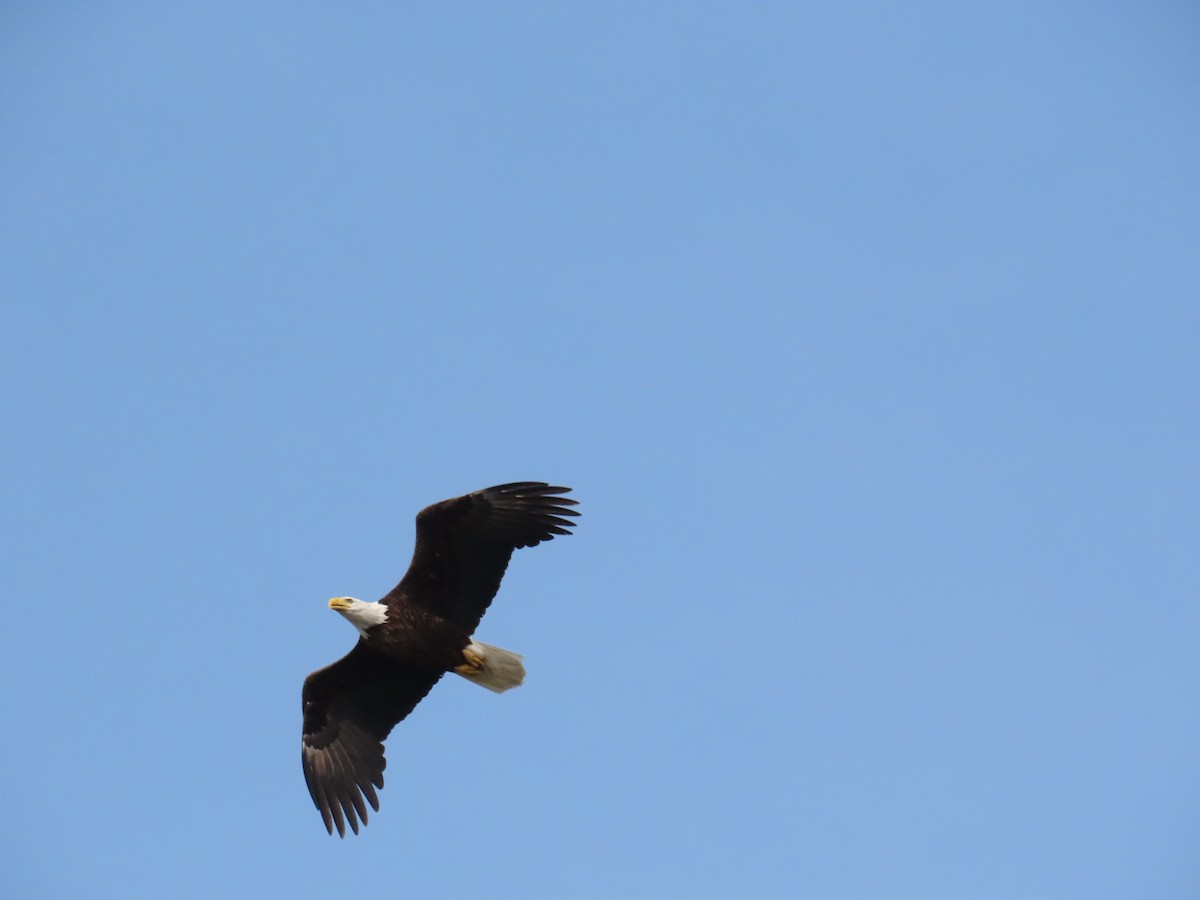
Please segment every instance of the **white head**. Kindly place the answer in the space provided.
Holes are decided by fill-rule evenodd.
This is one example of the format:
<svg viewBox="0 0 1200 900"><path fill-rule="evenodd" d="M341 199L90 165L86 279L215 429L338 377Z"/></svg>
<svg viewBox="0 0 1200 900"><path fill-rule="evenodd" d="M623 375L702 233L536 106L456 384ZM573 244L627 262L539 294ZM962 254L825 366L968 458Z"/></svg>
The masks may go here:
<svg viewBox="0 0 1200 900"><path fill-rule="evenodd" d="M356 627L362 637L367 638L367 629L383 623L387 617L387 605L377 602L366 602L350 597L334 597L329 602L329 607L341 614Z"/></svg>

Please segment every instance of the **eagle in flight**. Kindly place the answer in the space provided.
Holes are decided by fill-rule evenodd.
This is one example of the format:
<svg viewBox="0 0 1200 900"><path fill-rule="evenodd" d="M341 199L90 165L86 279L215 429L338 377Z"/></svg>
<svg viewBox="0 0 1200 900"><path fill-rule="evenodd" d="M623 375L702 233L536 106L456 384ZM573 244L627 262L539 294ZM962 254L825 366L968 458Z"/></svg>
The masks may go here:
<svg viewBox="0 0 1200 900"><path fill-rule="evenodd" d="M446 672L453 672L497 693L521 685L525 674L521 655L474 640L472 635L497 592L513 551L571 533L577 501L563 496L571 489L540 482L517 482L492 487L428 506L417 515L415 551L409 569L398 585L376 603L336 596L328 604L356 627L360 639L346 657L307 676L303 686L302 765L308 789L329 833L344 837L347 821L355 835L368 818L367 804L379 811L377 789L383 788L384 741L394 726L409 714Z"/></svg>

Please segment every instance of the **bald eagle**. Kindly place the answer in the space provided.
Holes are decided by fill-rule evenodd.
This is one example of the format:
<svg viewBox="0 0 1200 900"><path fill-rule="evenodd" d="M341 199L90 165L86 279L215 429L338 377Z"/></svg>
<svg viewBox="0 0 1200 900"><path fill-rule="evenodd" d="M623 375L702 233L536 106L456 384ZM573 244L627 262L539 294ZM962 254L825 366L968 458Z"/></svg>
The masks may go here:
<svg viewBox="0 0 1200 900"><path fill-rule="evenodd" d="M513 551L572 532L575 500L560 496L571 489L538 482L519 482L496 486L431 505L417 515L414 557L402 581L379 601L371 603L348 597L334 597L328 604L352 623L361 636L352 650L340 660L307 676L303 688L302 765L308 789L329 833L344 837L347 820L355 835L367 819L366 802L378 812L377 788L383 788L384 740L395 725L406 717L446 672L453 672L497 693L521 685L525 674L520 655L473 640L472 635L497 592Z"/></svg>

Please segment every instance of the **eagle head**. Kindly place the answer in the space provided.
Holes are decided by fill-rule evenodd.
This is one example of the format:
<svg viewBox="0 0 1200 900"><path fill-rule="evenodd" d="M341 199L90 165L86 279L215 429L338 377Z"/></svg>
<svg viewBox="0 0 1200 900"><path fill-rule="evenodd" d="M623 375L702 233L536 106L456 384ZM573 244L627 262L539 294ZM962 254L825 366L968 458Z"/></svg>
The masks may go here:
<svg viewBox="0 0 1200 900"><path fill-rule="evenodd" d="M338 612L354 625L364 639L367 635L368 629L383 623L387 617L387 606L379 602L365 602L352 597L334 597L329 602L329 607Z"/></svg>

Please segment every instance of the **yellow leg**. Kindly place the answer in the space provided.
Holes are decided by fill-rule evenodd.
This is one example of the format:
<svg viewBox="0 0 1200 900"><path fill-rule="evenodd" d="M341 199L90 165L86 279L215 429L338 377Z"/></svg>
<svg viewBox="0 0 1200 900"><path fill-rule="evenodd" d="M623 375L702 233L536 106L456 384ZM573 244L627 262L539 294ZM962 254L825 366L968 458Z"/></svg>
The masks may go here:
<svg viewBox="0 0 1200 900"><path fill-rule="evenodd" d="M483 654L475 649L475 644L469 644L462 652L465 662L454 669L455 672L461 675L469 676L478 674L483 668L486 660Z"/></svg>

